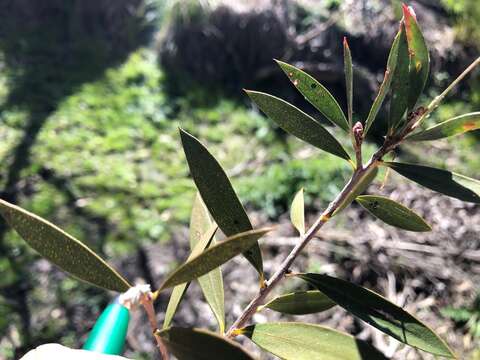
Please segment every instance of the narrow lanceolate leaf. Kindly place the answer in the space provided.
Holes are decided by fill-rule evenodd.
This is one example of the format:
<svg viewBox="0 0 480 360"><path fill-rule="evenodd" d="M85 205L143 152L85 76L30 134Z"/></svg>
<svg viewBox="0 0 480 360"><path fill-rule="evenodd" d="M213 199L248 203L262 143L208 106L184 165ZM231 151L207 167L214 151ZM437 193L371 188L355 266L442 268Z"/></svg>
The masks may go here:
<svg viewBox="0 0 480 360"><path fill-rule="evenodd" d="M165 316L163 326L164 329L170 327L171 323L180 303L182 300L191 282L189 282L183 284L175 286L169 298L169 302L165 311Z"/></svg>
<svg viewBox="0 0 480 360"><path fill-rule="evenodd" d="M399 33L398 46L396 50L396 64L391 83L391 95L389 119L389 131L391 132L399 126L405 115L408 107L409 89L409 62L410 64L408 46L404 25L402 22Z"/></svg>
<svg viewBox="0 0 480 360"><path fill-rule="evenodd" d="M246 91L249 96L256 104L267 116L278 124L281 128L302 140L316 147L347 160L351 158L342 146L324 127L313 118L296 107L277 97L265 93L253 91Z"/></svg>
<svg viewBox="0 0 480 360"><path fill-rule="evenodd" d="M429 74L429 70L430 62L428 49L421 31L418 25L413 9L404 4L403 5L403 10L405 27L410 60L409 81L408 109L414 109L418 99L423 91Z"/></svg>
<svg viewBox="0 0 480 360"><path fill-rule="evenodd" d="M300 291L282 295L275 298L263 306L262 308L267 308L281 313L295 315L300 315L316 313L325 311L336 305L333 301L320 291Z"/></svg>
<svg viewBox="0 0 480 360"><path fill-rule="evenodd" d="M160 336L168 350L177 358L183 360L208 360L217 359L240 360L254 360L255 358L235 342L204 329L174 327L161 330L155 333Z"/></svg>
<svg viewBox="0 0 480 360"><path fill-rule="evenodd" d="M311 284L327 295L331 299L346 310L388 335L406 344L419 349L436 355L448 357L455 357L445 342L429 328L413 316L375 292L343 280L325 275L317 274L301 274L299 277Z"/></svg>
<svg viewBox="0 0 480 360"><path fill-rule="evenodd" d="M184 130L180 129L180 133L184 150L193 179L200 193L203 200L214 219L224 233L228 236L251 230L252 226L248 217L233 188L227 176L222 168L215 158L210 154L205 146L200 141ZM263 279L263 264L261 252L258 244L252 244L251 248L247 248L244 255L256 269Z"/></svg>
<svg viewBox="0 0 480 360"><path fill-rule="evenodd" d="M170 297L165 313L165 317L163 327L166 328L170 326L174 315L190 283L188 282L175 286ZM218 227L213 223L211 223L210 226L200 238L195 245L187 261L199 255L209 246L213 239L216 231Z"/></svg>
<svg viewBox="0 0 480 360"><path fill-rule="evenodd" d="M224 291L222 274L220 266L218 267L208 273L198 278L199 283L206 300L215 316L219 325L219 332L223 333L225 329ZM201 234L207 231L214 223L210 218L208 211L199 194L197 193L194 203L191 216L190 225L190 242L192 250L200 240L197 234ZM215 246L216 242L215 237L213 237L211 244Z"/></svg>
<svg viewBox="0 0 480 360"><path fill-rule="evenodd" d="M353 123L353 118L352 120L353 114L353 68L351 52L349 47L348 42L345 36L343 41L344 51L344 68L346 83L347 107L347 111L348 115L347 115L349 126L352 127Z"/></svg>
<svg viewBox="0 0 480 360"><path fill-rule="evenodd" d="M387 66L385 72L383 81L379 89L379 92L373 103L368 115L367 119L365 123L365 127L364 134L366 134L374 122L379 111L389 90L396 67L401 36L401 29L395 37L391 47L387 62Z"/></svg>
<svg viewBox="0 0 480 360"><path fill-rule="evenodd" d="M417 232L422 232L431 231L431 227L421 217L411 210L404 206L392 200L382 196L364 195L356 198L356 201L369 212L376 217L388 224L406 230Z"/></svg>
<svg viewBox="0 0 480 360"><path fill-rule="evenodd" d="M278 64L302 95L330 121L346 131L349 132L349 127L347 119L338 103L329 91L315 79L311 76L303 71L293 66L283 62L277 61Z"/></svg>
<svg viewBox="0 0 480 360"><path fill-rule="evenodd" d="M158 291L193 280L207 273L228 261L237 255L243 252L257 242L256 241L272 229L270 228L262 228L264 229L252 230L235 235L209 248L199 255L192 258L186 262L170 274L161 286Z"/></svg>
<svg viewBox="0 0 480 360"><path fill-rule="evenodd" d="M467 202L480 203L480 181L469 177L445 170L426 166L395 162L387 162L383 163L405 177L417 183L430 189L451 197L459 199Z"/></svg>
<svg viewBox="0 0 480 360"><path fill-rule="evenodd" d="M385 356L372 346L347 334L325 327L318 325L302 323L288 322L282 322L278 323L269 323L253 325L241 330L242 335L249 337L253 342L265 350L285 360L311 360L315 359L328 360L386 360Z"/></svg>
<svg viewBox="0 0 480 360"><path fill-rule="evenodd" d="M84 244L51 223L19 207L0 199L0 214L13 229L35 250L48 260L59 267L77 278L102 288L120 292L124 292L132 286L118 273L102 259Z"/></svg>
<svg viewBox="0 0 480 360"><path fill-rule="evenodd" d="M211 218L207 208L201 197L200 193L197 191L193 204L190 219L189 227L189 231L190 249L193 250L198 242L201 240L206 231L210 229L214 222Z"/></svg>
<svg viewBox="0 0 480 360"><path fill-rule="evenodd" d="M480 129L480 112L474 112L455 117L440 123L425 130L416 133L408 137L409 140L418 141L424 141L435 140L448 137L455 136L474 130Z"/></svg>
<svg viewBox="0 0 480 360"><path fill-rule="evenodd" d="M338 207L334 212L333 215L336 215L353 202L359 195L363 193L374 180L378 173L378 168L376 167L371 169L364 174L355 187L350 190L344 201L341 202Z"/></svg>
<svg viewBox="0 0 480 360"><path fill-rule="evenodd" d="M305 216L304 211L305 213L304 206L304 191L302 187L296 194L292 202L290 213L291 222L298 231L302 237L305 233Z"/></svg>

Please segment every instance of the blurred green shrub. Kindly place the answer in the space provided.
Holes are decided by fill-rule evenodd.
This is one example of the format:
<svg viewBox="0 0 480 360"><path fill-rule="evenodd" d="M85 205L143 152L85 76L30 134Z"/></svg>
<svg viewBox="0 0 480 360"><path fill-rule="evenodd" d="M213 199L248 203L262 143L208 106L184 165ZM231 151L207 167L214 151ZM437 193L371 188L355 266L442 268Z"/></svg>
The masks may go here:
<svg viewBox="0 0 480 360"><path fill-rule="evenodd" d="M286 151L301 151L303 145L294 139L288 145L267 131L269 123L259 114L228 101L221 101L216 106L191 109L187 101L178 100L173 106L163 93L163 75L157 68L151 52L142 50L133 54L123 66L108 71L102 79L82 86L76 94L63 101L40 135L34 153L34 163L29 172L33 183L33 196L25 199L28 207L43 216L53 217L77 237L85 238L85 226L76 226L79 222L71 212L64 196L55 195L59 178L64 180L64 191L72 191L76 207L97 217L110 219L109 230L104 239L118 251L130 250L139 243L169 239L172 225L186 222L194 193L178 143L177 126L193 130L206 141L224 165L229 168L236 164L243 164L232 177L244 201L255 209L267 205L269 215L273 217L283 212L296 184L306 182L317 185L306 193L322 193L326 200L337 190L346 168L328 155L313 152L308 168L301 168L300 162L287 160ZM330 183L332 188L319 192L321 184ZM89 237L94 245L100 245L100 240ZM37 183L39 174L48 184ZM228 136L229 142L222 142ZM258 154L263 154L258 162Z"/></svg>
<svg viewBox="0 0 480 360"><path fill-rule="evenodd" d="M457 326L464 327L470 336L477 339L480 338L480 294L478 294L470 306L458 307L446 307L441 310L442 315L454 321Z"/></svg>
<svg viewBox="0 0 480 360"><path fill-rule="evenodd" d="M442 2L446 8L452 12L456 17L456 24L457 32L461 40L466 42L478 48L478 44L480 43L480 26L478 19L480 16L480 7L477 0L442 0Z"/></svg>

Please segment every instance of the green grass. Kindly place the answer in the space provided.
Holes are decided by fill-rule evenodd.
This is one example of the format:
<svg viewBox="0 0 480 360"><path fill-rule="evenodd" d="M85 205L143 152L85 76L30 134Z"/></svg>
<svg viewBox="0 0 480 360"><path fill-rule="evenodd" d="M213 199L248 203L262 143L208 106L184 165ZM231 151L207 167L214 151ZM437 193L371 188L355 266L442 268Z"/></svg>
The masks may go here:
<svg viewBox="0 0 480 360"><path fill-rule="evenodd" d="M183 127L197 136L205 143L232 177L232 181L242 200L250 208L264 211L273 218L284 212L295 191L306 184L307 206L319 199L324 202L332 198L342 185L349 170L349 165L317 150L308 151L303 143L291 137L278 136L279 130L267 119L256 112L229 101L221 101L212 106L192 108L189 101L170 100L164 94L162 76L150 51L142 50L133 54L124 65L106 72L105 76L97 81L82 86L77 93L62 102L41 133L33 152L33 165L25 174L35 183L33 195L22 200L24 206L52 220L93 246L106 242L109 255L118 255L134 249L136 244L169 240L177 225L187 223L195 188L190 178L178 135L178 126ZM108 224L108 232L103 239L91 238L94 225L79 215L79 210L104 219ZM68 189L55 187L52 183L46 184L36 176L38 171L45 168L66 181ZM11 129L11 134L2 131L5 141L0 148L0 154L6 154L20 131ZM74 204L70 204L64 190L72 192L77 199ZM18 118L22 116L12 113L8 119Z"/></svg>

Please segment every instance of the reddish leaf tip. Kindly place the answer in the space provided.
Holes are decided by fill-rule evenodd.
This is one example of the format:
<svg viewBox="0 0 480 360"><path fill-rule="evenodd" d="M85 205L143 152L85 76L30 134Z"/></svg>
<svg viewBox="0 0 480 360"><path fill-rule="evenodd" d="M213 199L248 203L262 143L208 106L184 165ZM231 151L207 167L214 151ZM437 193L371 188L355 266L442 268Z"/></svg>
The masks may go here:
<svg viewBox="0 0 480 360"><path fill-rule="evenodd" d="M343 43L344 47L349 48L349 46L348 41L346 36L344 36L343 39Z"/></svg>
<svg viewBox="0 0 480 360"><path fill-rule="evenodd" d="M414 20L416 20L416 15L414 10L413 7L409 6L404 3L402 5L402 9L405 20L407 23L407 27L408 25L409 19L413 17Z"/></svg>

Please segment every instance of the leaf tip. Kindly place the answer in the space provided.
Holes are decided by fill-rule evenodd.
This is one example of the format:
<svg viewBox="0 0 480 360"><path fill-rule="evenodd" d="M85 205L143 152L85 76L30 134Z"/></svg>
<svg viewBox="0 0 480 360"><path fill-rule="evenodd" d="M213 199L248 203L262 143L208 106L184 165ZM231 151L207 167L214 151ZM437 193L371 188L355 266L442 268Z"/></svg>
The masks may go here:
<svg viewBox="0 0 480 360"><path fill-rule="evenodd" d="M179 132L182 137L186 135L189 136L187 135L192 135L190 134L186 131L186 130L179 126L178 129Z"/></svg>
<svg viewBox="0 0 480 360"><path fill-rule="evenodd" d="M344 36L343 39L343 45L345 49L349 49L349 46L348 41L346 36Z"/></svg>
<svg viewBox="0 0 480 360"><path fill-rule="evenodd" d="M408 6L407 4L403 3L402 4L402 9L405 21L406 21L406 25L409 26L409 22L412 17L416 22L416 14L412 6Z"/></svg>
<svg viewBox="0 0 480 360"><path fill-rule="evenodd" d="M287 76L288 78L292 78L292 77L294 74L292 70L295 69L293 66L287 63L277 59L274 59L275 61L282 70Z"/></svg>

